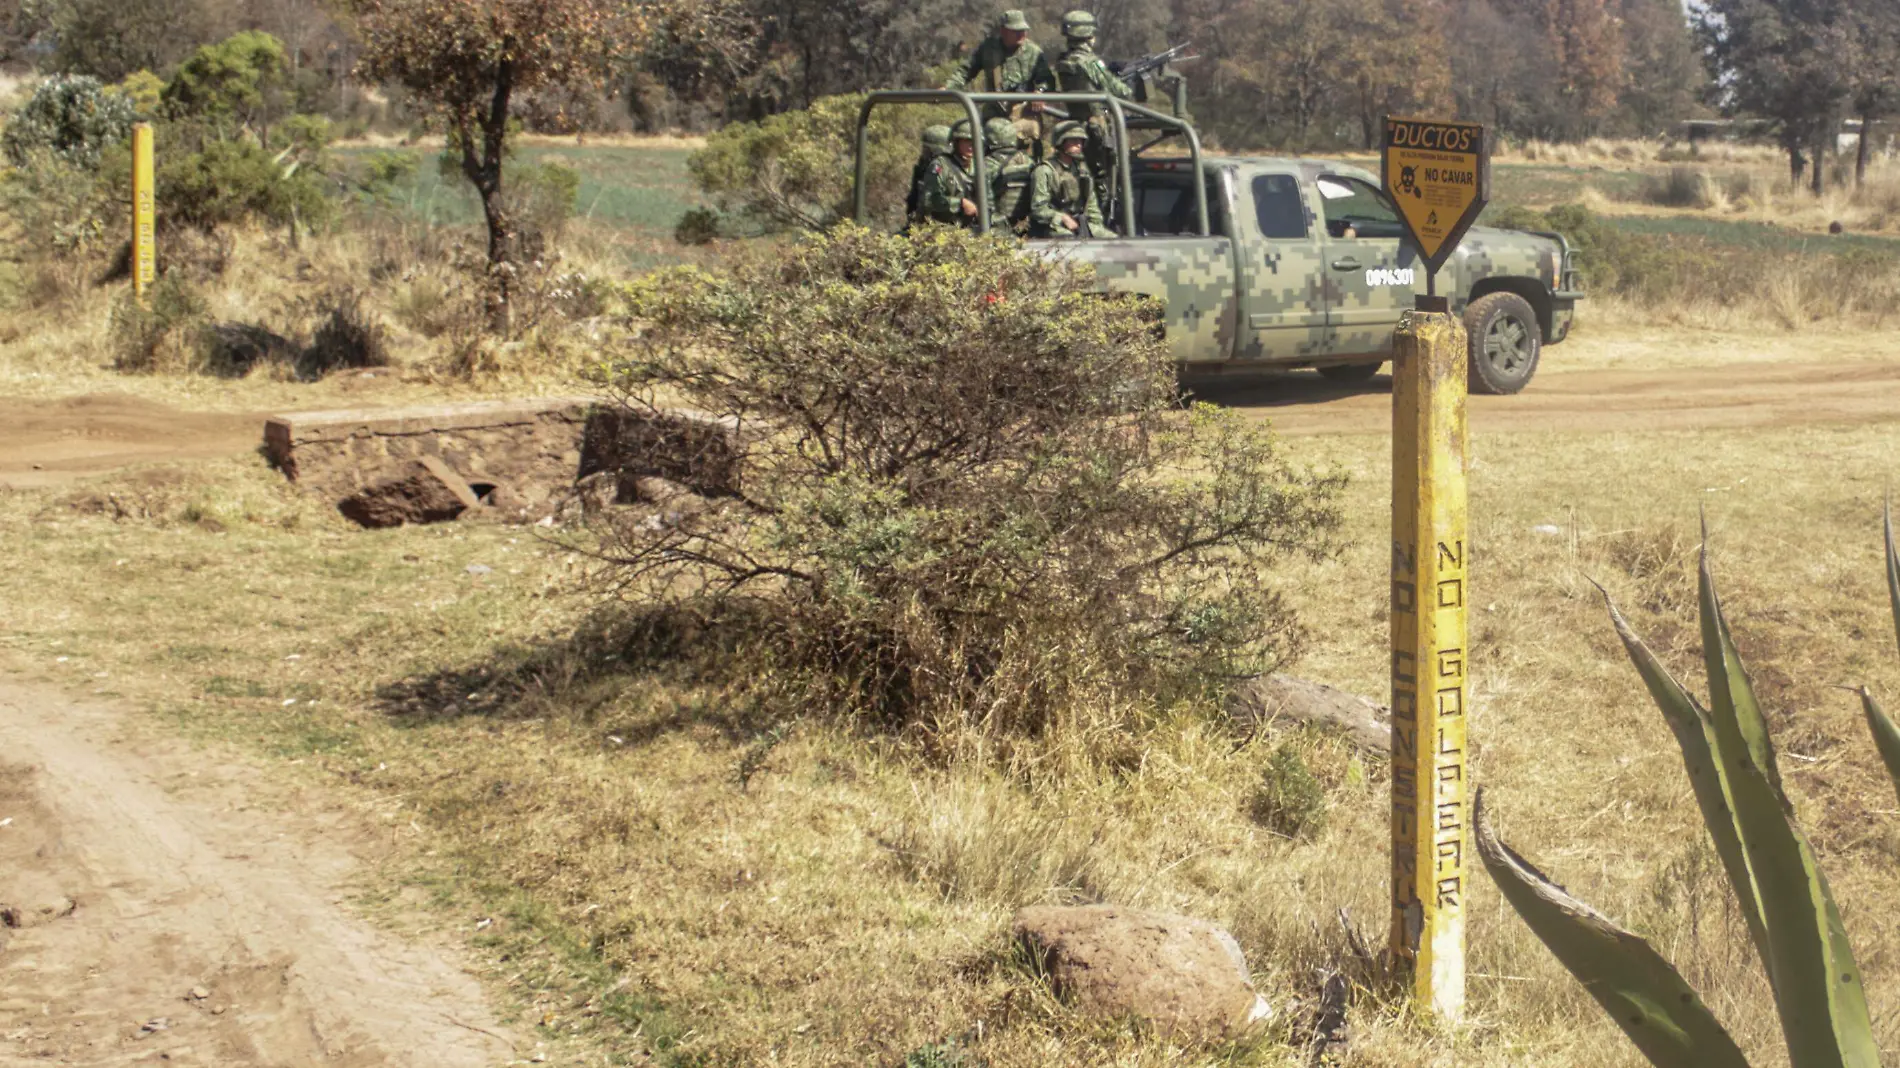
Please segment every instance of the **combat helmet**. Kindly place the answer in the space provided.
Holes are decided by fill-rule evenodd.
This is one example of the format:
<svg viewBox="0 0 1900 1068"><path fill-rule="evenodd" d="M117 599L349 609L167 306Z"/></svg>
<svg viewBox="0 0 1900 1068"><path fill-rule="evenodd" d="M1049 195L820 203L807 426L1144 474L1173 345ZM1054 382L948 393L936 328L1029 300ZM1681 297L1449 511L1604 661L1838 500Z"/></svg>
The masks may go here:
<svg viewBox="0 0 1900 1068"><path fill-rule="evenodd" d="M1071 120L1058 123L1053 132L1052 144L1059 146L1073 140L1087 140L1089 135L1086 126L1080 122Z"/></svg>
<svg viewBox="0 0 1900 1068"><path fill-rule="evenodd" d="M984 137L989 150L1008 150L1017 147L1019 143L1019 135L1014 123L1005 118L997 117L987 121L984 126Z"/></svg>
<svg viewBox="0 0 1900 1068"><path fill-rule="evenodd" d="M1061 22L1063 37L1072 40L1094 40L1097 31L1096 18L1092 13L1082 10L1073 10L1063 16Z"/></svg>
<svg viewBox="0 0 1900 1068"><path fill-rule="evenodd" d="M949 152L951 148L951 129L949 125L939 124L926 127L922 130L921 141L924 149L932 153L941 154Z"/></svg>
<svg viewBox="0 0 1900 1068"><path fill-rule="evenodd" d="M951 142L959 140L973 140L972 133L972 125L969 119L965 118L957 121L949 129L949 138Z"/></svg>
<svg viewBox="0 0 1900 1068"><path fill-rule="evenodd" d="M1016 9L1011 9L1003 12L999 18L998 25L1000 29L1005 29L1021 31L1028 31L1031 27L1023 11Z"/></svg>

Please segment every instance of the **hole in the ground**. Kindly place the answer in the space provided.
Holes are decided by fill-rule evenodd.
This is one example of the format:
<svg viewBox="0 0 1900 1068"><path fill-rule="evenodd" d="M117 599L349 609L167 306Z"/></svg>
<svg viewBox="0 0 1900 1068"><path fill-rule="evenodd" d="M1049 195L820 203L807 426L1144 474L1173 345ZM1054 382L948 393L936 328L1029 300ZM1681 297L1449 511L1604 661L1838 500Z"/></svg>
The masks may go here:
<svg viewBox="0 0 1900 1068"><path fill-rule="evenodd" d="M491 496L498 488L496 484L481 482L469 482L468 485L479 501L484 504L491 504Z"/></svg>

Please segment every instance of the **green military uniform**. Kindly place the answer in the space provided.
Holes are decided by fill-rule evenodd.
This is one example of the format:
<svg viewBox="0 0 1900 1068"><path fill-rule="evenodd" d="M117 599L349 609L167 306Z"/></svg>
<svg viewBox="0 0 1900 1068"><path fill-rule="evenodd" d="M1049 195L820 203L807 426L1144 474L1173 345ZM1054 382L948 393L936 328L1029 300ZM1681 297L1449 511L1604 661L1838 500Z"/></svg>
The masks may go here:
<svg viewBox="0 0 1900 1068"><path fill-rule="evenodd" d="M1005 44L999 34L987 37L968 58L962 68L952 74L943 88L984 92L1035 92L1054 91L1057 82L1041 47L1026 38L1012 51ZM1022 11L1005 11L998 28L1027 32L1029 25ZM984 117L1015 118L1010 108L999 104L986 104L983 108Z"/></svg>
<svg viewBox="0 0 1900 1068"><path fill-rule="evenodd" d="M1033 174L1030 215L1032 236L1045 237L1109 236L1101 210L1094 176L1085 162L1068 157L1061 149L1065 143L1087 139L1081 123L1065 122L1055 130L1056 153L1053 158L1038 165ZM1066 230L1059 221L1062 215L1070 216L1083 225L1076 231Z"/></svg>
<svg viewBox="0 0 1900 1068"><path fill-rule="evenodd" d="M921 151L912 173L910 187L906 202L906 219L913 224L923 219L923 200L929 175L933 164L939 159L951 152L951 128L947 125L934 125L925 128L921 135Z"/></svg>
<svg viewBox="0 0 1900 1068"><path fill-rule="evenodd" d="M952 149L951 153L939 157L932 165L926 178L922 199L922 213L925 218L943 223L974 228L977 224L977 217L964 214L961 203L965 200L976 201L978 176L973 172L972 161L965 160ZM971 123L965 118L951 128L951 142L972 139Z"/></svg>
<svg viewBox="0 0 1900 1068"><path fill-rule="evenodd" d="M1053 67L1062 92L1107 94L1119 99L1129 99L1134 95L1131 87L1114 74L1094 51L1092 43L1096 35L1096 22L1093 15L1084 11L1072 11L1063 16L1062 27L1067 48ZM1112 179L1112 156L1108 119L1102 105L1084 105L1088 136L1086 157L1098 183L1106 187Z"/></svg>
<svg viewBox="0 0 1900 1068"><path fill-rule="evenodd" d="M991 226L996 229L1021 233L1027 230L1035 159L1020 148L1017 128L1006 119L992 119L985 126L985 167L991 190Z"/></svg>

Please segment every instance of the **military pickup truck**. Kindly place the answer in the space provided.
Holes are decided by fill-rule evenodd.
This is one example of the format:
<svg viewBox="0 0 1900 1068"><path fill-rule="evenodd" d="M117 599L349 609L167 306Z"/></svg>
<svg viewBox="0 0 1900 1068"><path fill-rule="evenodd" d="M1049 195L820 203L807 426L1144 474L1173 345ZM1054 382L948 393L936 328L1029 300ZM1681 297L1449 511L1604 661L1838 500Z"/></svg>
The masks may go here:
<svg viewBox="0 0 1900 1068"><path fill-rule="evenodd" d="M1359 167L1310 159L1204 156L1191 124L1133 102L1086 94L1038 94L1033 99L1055 107L1100 109L1115 142L1116 169L1104 210L1113 234L1081 239L1030 241L1031 248L1095 265L1106 291L1152 295L1164 304L1163 329L1186 382L1272 369L1311 367L1336 381L1366 381L1389 359L1398 318L1426 288L1426 271L1374 173ZM1573 251L1562 235L1473 227L1440 273L1437 285L1470 333L1469 386L1474 392L1509 394L1522 390L1537 370L1543 347L1566 339L1581 295ZM981 106L1022 104L1026 95L887 90L869 95L862 117L881 104L954 104L966 112L979 131ZM859 122L857 215L866 221L865 121ZM988 218L987 190L978 188L980 217ZM1152 137L1131 151L1131 133Z"/></svg>

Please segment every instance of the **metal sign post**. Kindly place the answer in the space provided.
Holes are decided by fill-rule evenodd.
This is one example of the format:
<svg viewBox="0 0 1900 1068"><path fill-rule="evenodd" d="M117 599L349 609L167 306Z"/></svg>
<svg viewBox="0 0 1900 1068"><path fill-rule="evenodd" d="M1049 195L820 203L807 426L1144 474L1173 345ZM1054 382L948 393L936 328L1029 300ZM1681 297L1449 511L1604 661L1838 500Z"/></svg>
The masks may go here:
<svg viewBox="0 0 1900 1068"><path fill-rule="evenodd" d="M133 210L132 261L133 286L135 298L144 304L149 289L155 278L155 213L153 128L150 123L138 123L133 130L133 156L132 201Z"/></svg>
<svg viewBox="0 0 1900 1068"><path fill-rule="evenodd" d="M1449 1024L1462 1020L1465 994L1465 858L1469 820L1467 753L1468 672L1467 397L1468 338L1462 324L1435 290L1436 274L1488 200L1489 170L1482 126L1387 119L1384 179L1416 252L1428 266L1428 291L1402 319L1395 337L1391 602L1392 791L1391 796L1392 888L1389 940L1394 959L1411 969L1415 1002Z"/></svg>

